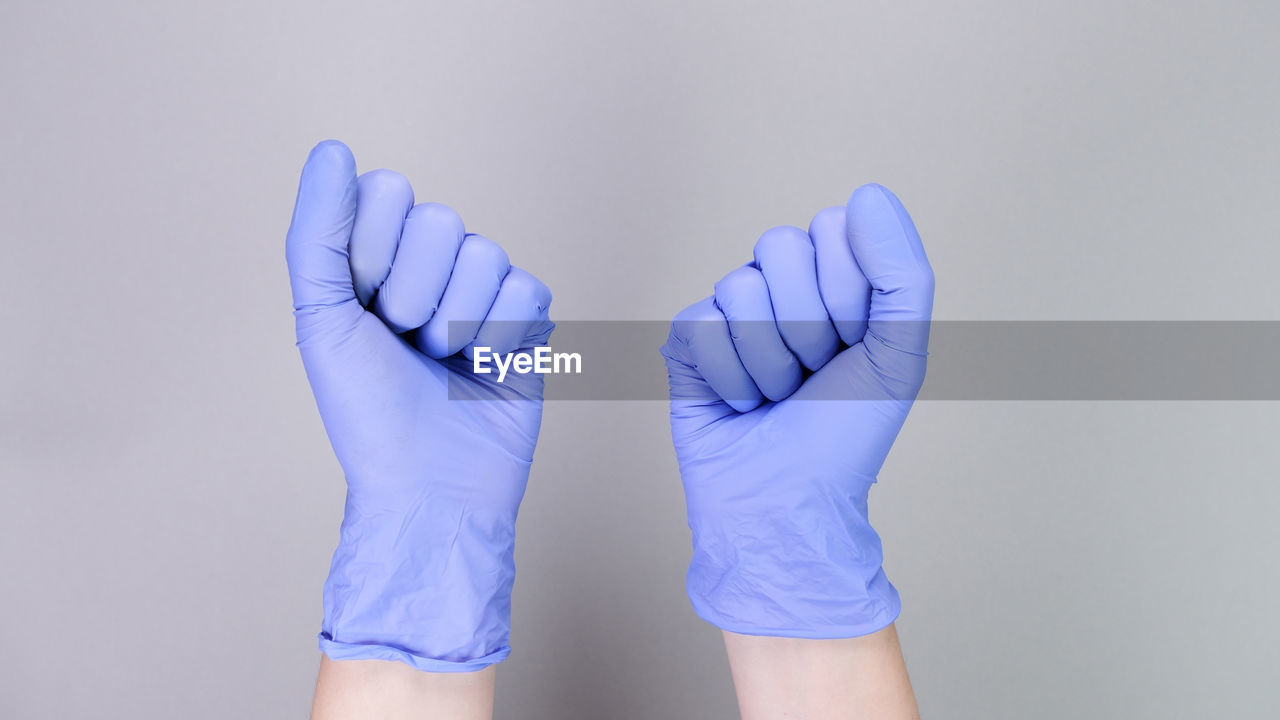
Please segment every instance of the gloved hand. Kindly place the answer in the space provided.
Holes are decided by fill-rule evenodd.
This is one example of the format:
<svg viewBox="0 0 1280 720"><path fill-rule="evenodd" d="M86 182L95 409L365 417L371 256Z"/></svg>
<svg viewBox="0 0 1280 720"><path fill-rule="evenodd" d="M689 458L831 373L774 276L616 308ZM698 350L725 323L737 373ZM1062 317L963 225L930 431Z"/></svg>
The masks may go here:
<svg viewBox="0 0 1280 720"><path fill-rule="evenodd" d="M531 275L509 265L506 254L492 241L466 233L457 214L440 204L415 204L408 182L395 172L375 171L356 177L354 157L342 143L328 140L314 147L302 172L297 201L286 242L298 344L322 419L349 486L341 535L324 590L324 622L319 646L332 659L395 659L430 672L476 671L507 657L515 519L526 484L541 419L542 376L509 374L501 385L490 375L475 375L463 350L478 342L500 353L546 344L553 326L548 318L549 290Z"/></svg>
<svg viewBox="0 0 1280 720"><path fill-rule="evenodd" d="M685 489L694 553L687 579L687 590L698 615L720 628L744 634L809 638L840 638L868 634L891 624L900 611L899 595L883 574L881 543L867 519L867 496L924 379L934 277L913 224L897 197L881 186L867 185L854 192L847 206L825 209L814 217L808 233L789 226L767 231L756 244L754 262L731 272L715 285L715 294L677 314L663 352L669 373L672 433Z"/></svg>

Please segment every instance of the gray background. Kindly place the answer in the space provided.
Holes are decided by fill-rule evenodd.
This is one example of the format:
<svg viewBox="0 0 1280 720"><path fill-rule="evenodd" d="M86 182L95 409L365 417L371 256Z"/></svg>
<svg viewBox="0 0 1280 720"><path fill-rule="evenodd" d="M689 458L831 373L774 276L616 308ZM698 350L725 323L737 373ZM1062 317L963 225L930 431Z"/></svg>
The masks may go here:
<svg viewBox="0 0 1280 720"><path fill-rule="evenodd" d="M716 278L748 258L755 236L773 224L799 224L867 180L894 187L916 218L937 274L939 319L1280 319L1274 280L1280 219L1280 5L1257 3L1006 3L652 4L322 3L9 3L0 26L4 332L0 394L0 717L303 717L315 676L321 585L336 538L344 489L295 352L282 244L302 159L315 140L336 136L351 145L362 168L394 167L412 179L419 199L447 202L555 290L555 318L660 320L707 293ZM873 495L874 515L906 607L899 626L923 712L929 718L1142 718L1275 717L1280 660L1277 403L924 403L915 409ZM499 669L499 718L731 718L736 709L718 632L695 618L682 593L689 538L662 402L550 404L520 525L513 657Z"/></svg>

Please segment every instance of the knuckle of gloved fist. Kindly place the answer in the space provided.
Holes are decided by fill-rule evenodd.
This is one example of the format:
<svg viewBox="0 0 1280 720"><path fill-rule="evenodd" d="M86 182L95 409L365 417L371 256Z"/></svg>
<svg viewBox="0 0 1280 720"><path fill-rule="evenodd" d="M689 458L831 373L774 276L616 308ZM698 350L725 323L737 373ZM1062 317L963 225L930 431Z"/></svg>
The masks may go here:
<svg viewBox="0 0 1280 720"><path fill-rule="evenodd" d="M409 181L401 174L395 171L387 169L374 169L359 177L360 189L362 193L372 197L389 197L398 198L407 195L411 197L412 190Z"/></svg>
<svg viewBox="0 0 1280 720"><path fill-rule="evenodd" d="M846 215L846 209L842 206L831 206L823 209L817 212L810 223L811 234L828 228L843 233L845 225Z"/></svg>
<svg viewBox="0 0 1280 720"><path fill-rule="evenodd" d="M505 291L509 292L540 311L549 307L552 297L549 288L542 282L528 272L516 267L511 267L503 281L502 286Z"/></svg>
<svg viewBox="0 0 1280 720"><path fill-rule="evenodd" d="M813 246L807 233L793 226L780 226L771 229L762 234L755 244L754 253L757 263L764 264L772 258L784 253L806 252L813 253Z"/></svg>
<svg viewBox="0 0 1280 720"><path fill-rule="evenodd" d="M723 320L723 316L713 305L709 298L687 307L679 312L673 320L673 325L683 328L694 329L710 322Z"/></svg>
<svg viewBox="0 0 1280 720"><path fill-rule="evenodd" d="M461 217L451 208L440 203L429 202L416 205L410 210L407 220L450 228L457 234L462 234L464 226Z"/></svg>
<svg viewBox="0 0 1280 720"><path fill-rule="evenodd" d="M499 279L505 276L510 267L508 256L504 250L496 243L481 235L472 234L467 235L459 252L459 260L465 255L470 260L475 260L482 266L496 273Z"/></svg>
<svg viewBox="0 0 1280 720"><path fill-rule="evenodd" d="M732 271L715 284L714 293L716 304L723 310L732 310L738 298L762 291L767 292L767 287L763 276L758 269L748 266L743 266Z"/></svg>

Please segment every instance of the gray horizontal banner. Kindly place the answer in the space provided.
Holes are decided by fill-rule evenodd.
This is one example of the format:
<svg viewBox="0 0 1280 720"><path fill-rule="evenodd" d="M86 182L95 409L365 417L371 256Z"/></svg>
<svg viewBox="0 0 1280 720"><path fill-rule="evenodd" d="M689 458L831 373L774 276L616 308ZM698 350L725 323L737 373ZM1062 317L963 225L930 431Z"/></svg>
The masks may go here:
<svg viewBox="0 0 1280 720"><path fill-rule="evenodd" d="M927 374L919 400L1076 401L1200 400L1280 401L1280 321L935 321L928 328L912 323L883 323L871 326L879 338L917 341L927 331L929 353ZM517 352L531 355L524 365L544 379L546 400L667 400L667 371L659 351L671 330L671 322L625 321L563 321L558 323L539 364L529 349ZM843 353L848 347L829 323L768 323L736 323L731 330L736 344L784 342L786 347L823 342ZM474 350L471 358L450 361L456 372L475 371ZM684 337L718 329L689 322L681 332ZM482 354L483 363L497 379L501 359ZM864 400L852 389L848 395L832 394L819 399ZM511 357L504 382L511 382L520 365ZM877 359L889 358L890 367L879 368L891 374L894 352L879 353ZM861 335L861 327L840 327L839 333ZM451 394L451 398L476 398L475 392ZM474 334L476 323L461 324Z"/></svg>

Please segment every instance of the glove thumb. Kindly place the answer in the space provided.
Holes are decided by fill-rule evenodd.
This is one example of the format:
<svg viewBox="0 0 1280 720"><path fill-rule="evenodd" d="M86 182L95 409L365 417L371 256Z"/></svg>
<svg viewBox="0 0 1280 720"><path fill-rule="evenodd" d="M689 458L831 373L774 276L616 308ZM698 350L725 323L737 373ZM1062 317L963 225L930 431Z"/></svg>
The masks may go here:
<svg viewBox="0 0 1280 720"><path fill-rule="evenodd" d="M884 187L873 184L858 188L852 195L846 209L847 234L856 261L872 288L869 312L869 332L886 345L899 351L920 355L926 355L934 290L934 276L915 226L898 198Z"/></svg>
<svg viewBox="0 0 1280 720"><path fill-rule="evenodd" d="M337 140L326 140L315 146L309 155L302 171L293 217L286 238L286 255L300 342L304 334L334 323L353 324L363 311L356 299L349 261L349 243L356 212L357 189L355 160L350 150Z"/></svg>

